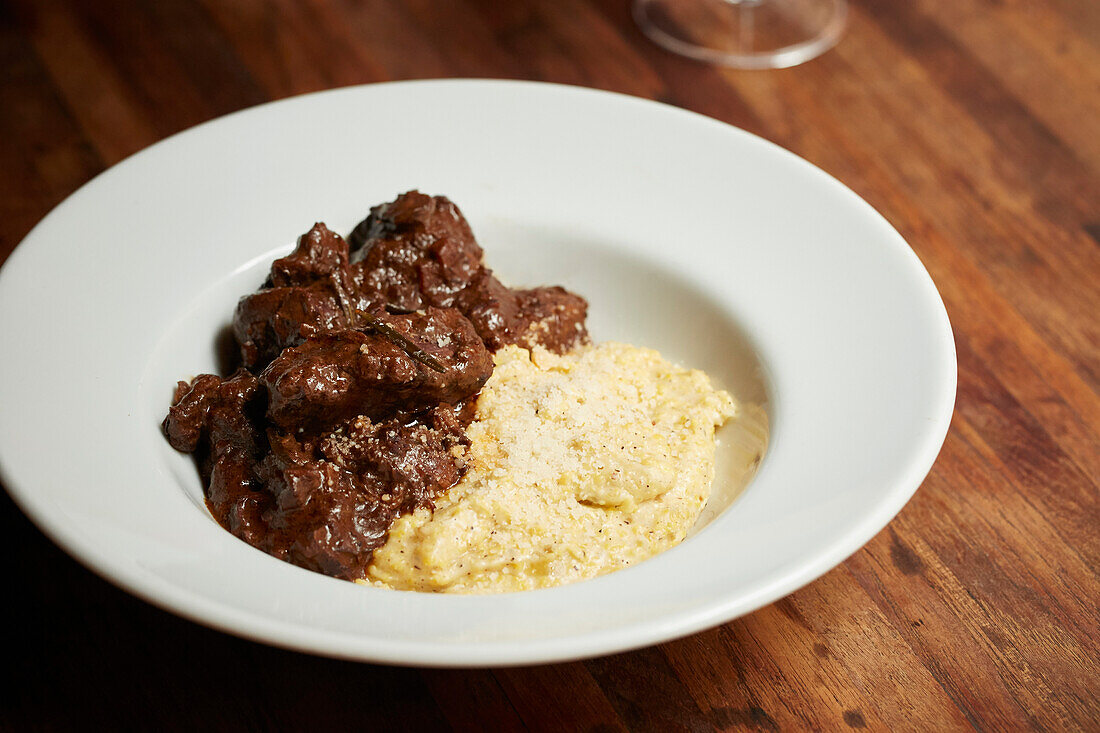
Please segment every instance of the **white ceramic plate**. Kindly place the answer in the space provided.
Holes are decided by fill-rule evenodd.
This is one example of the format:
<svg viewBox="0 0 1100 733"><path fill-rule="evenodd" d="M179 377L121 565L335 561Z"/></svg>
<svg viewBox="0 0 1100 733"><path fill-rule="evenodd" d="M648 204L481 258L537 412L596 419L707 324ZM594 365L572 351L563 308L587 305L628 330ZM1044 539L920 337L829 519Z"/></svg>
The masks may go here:
<svg viewBox="0 0 1100 733"><path fill-rule="evenodd" d="M136 155L85 185L34 228L0 273L0 464L3 482L21 508L57 543L96 572L146 600L205 624L264 642L333 656L412 665L489 665L543 662L609 653L682 636L750 612L810 582L860 548L900 510L929 470L946 434L954 398L956 370L949 320L931 279L907 244L868 204L820 170L764 140L707 118L647 101L571 87L492 81L430 81L340 89L254 108L189 130ZM745 400L767 400L772 431L769 451L752 485L729 508L679 547L634 567L572 586L509 595L458 597L368 589L279 562L222 531L205 511L194 465L168 447L158 429L176 380L216 368L215 338L240 294L259 286L268 262L318 220L346 233L372 206L410 188L448 195L463 208L495 269L511 284L561 283L590 298L593 335L655 347L684 362L708 370Z"/></svg>

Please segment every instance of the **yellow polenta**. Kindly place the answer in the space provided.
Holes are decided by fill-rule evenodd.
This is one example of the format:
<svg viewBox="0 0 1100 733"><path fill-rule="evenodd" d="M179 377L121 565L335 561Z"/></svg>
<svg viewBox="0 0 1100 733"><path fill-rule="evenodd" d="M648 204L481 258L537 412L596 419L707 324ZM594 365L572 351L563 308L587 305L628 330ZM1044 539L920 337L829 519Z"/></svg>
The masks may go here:
<svg viewBox="0 0 1100 733"><path fill-rule="evenodd" d="M387 543L375 552L368 574L375 584L400 589L473 593L514 591L562 584L616 570L667 549L683 539L707 501L714 472L714 430L737 412L730 394L713 388L703 372L673 366L654 351L619 343L606 343L559 356L538 347L531 351L511 345L497 352L494 372L478 399L476 418L466 432L471 444L464 455L467 471L463 479L437 499L435 512L424 509L400 517L391 528Z"/></svg>

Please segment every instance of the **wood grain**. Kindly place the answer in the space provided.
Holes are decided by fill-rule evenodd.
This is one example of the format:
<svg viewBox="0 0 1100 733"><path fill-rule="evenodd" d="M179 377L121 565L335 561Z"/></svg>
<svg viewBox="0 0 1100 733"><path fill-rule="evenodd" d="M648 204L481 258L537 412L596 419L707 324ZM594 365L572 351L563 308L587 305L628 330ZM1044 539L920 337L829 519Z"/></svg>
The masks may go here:
<svg viewBox="0 0 1100 733"><path fill-rule="evenodd" d="M684 639L612 657L533 668L443 671L390 668L313 658L221 635L153 608L101 581L55 548L4 498L0 518L10 554L8 664L17 679L1 693L0 726L6 729L213 729L700 730L1099 730L1100 726L1100 151L1100 3L1084 0L854 0L850 28L837 49L794 70L747 72L716 68L673 56L653 46L632 24L628 0L230 0L9 0L0 5L0 259L53 207L104 168L176 131L250 105L323 88L396 79L460 76L536 79L589 86L657 99L723 120L782 144L838 177L882 212L907 238L938 284L955 328L959 362L958 406L943 452L922 488L895 521L853 557L815 583L754 614Z"/></svg>

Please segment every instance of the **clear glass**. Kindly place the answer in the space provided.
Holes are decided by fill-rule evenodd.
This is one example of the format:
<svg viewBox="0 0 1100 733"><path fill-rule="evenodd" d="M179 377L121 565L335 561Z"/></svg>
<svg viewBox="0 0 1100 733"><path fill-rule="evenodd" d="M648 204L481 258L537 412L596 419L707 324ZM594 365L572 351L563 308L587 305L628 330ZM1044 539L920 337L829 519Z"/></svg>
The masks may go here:
<svg viewBox="0 0 1100 733"><path fill-rule="evenodd" d="M669 50L699 60L739 68L754 69L790 67L814 58L835 45L843 33L847 20L847 0L635 0L633 7L635 20L650 39Z"/></svg>

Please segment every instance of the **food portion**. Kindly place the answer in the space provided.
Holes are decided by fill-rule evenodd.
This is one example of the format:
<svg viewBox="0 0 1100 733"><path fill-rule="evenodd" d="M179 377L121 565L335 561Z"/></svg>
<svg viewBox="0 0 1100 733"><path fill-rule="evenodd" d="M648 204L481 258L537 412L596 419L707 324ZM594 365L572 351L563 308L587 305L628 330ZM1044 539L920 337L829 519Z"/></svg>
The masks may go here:
<svg viewBox="0 0 1100 733"><path fill-rule="evenodd" d="M672 366L656 352L614 342L582 348L565 355L510 346L495 353L495 370L478 399L475 419L468 429L464 478L435 501L434 511L422 507L397 519L384 546L375 551L369 577L379 585L407 590L461 592L515 591L562 584L620 569L681 542L709 497L715 462L714 429L736 413L730 394L713 388L704 373Z"/></svg>
<svg viewBox="0 0 1100 733"><path fill-rule="evenodd" d="M413 191L372 209L370 215L353 230L347 242L320 223L300 238L295 252L274 262L262 290L240 299L232 324L244 367L258 373L286 347L295 346L317 334L358 329L362 311L385 309L392 313L406 313L429 307L454 309L471 324L488 349L495 350L506 344L542 345L560 354L588 339L584 327L587 305L584 299L559 287L511 289L503 285L482 262L482 252L460 210L445 197L432 197Z"/></svg>
<svg viewBox="0 0 1100 733"><path fill-rule="evenodd" d="M707 500L714 469L714 430L736 411L729 395L712 387L704 374L669 365L655 352L620 344L590 345L585 325L587 302L560 287L509 289L494 276L459 209L446 198L412 191L376 208L345 239L319 223L301 237L292 253L274 261L263 287L239 301L232 324L241 366L228 377L206 374L179 383L163 427L174 448L195 454L212 515L232 534L275 557L334 577L405 589L462 592L519 590L572 581L617 569L681 542Z"/></svg>
<svg viewBox="0 0 1100 733"><path fill-rule="evenodd" d="M163 428L175 449L196 454L212 514L233 534L270 554L309 569L347 579L363 578L374 549L384 543L390 523L399 515L419 507L431 508L434 498L459 479L463 469L452 449L463 446L476 395L493 370L491 349L506 344L539 345L559 354L587 341L585 300L558 287L515 291L502 285L482 263L482 252L458 208L444 197L432 197L414 191L374 210L353 232L354 247L320 223L300 238L292 254L274 261L264 287L240 300L231 325L243 365L228 378L205 374L179 384Z"/></svg>

